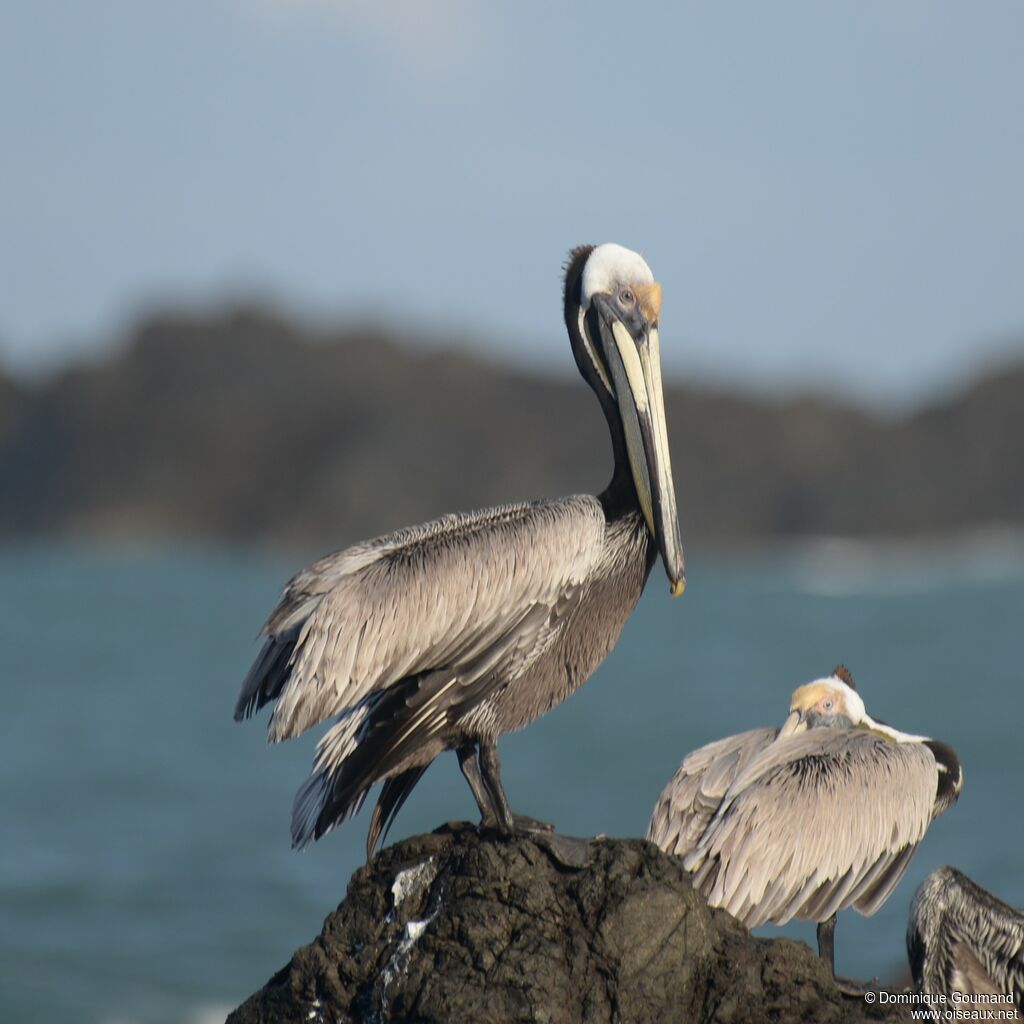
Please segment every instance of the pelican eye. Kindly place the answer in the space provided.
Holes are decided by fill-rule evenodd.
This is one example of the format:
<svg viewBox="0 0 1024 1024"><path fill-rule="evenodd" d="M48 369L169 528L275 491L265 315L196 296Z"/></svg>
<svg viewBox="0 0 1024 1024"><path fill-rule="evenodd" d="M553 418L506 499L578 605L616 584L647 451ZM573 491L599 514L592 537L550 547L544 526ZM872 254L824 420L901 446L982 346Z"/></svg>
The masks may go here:
<svg viewBox="0 0 1024 1024"><path fill-rule="evenodd" d="M624 307L629 307L635 304L636 299L632 290L628 288L624 288L619 291L618 297L619 303Z"/></svg>
<svg viewBox="0 0 1024 1024"><path fill-rule="evenodd" d="M831 711L833 708L835 703L833 698L829 697L830 698L825 698L822 702L822 709L825 711Z"/></svg>

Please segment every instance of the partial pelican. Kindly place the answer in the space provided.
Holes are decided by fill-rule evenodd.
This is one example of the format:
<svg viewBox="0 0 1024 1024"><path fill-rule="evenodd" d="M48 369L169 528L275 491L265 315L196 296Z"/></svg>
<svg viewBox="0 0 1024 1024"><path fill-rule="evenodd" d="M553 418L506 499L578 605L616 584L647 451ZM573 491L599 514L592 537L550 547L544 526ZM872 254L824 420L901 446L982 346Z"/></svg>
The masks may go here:
<svg viewBox="0 0 1024 1024"><path fill-rule="evenodd" d="M980 1002L964 1003L964 1010L1015 1010L1020 1014L1024 1005L1024 912L1001 902L954 868L946 866L935 870L922 882L913 900L907 934L907 949L916 988L927 996L945 995L949 1006L957 996L981 996ZM1011 996L1012 1003L984 1003L985 996Z"/></svg>
<svg viewBox="0 0 1024 1024"><path fill-rule="evenodd" d="M293 577L263 628L266 640L241 688L234 714L238 721L277 699L268 730L271 742L290 738L329 718L336 721L316 747L313 773L296 795L292 819L292 845L304 846L357 812L373 784L384 781L368 832L367 858L426 769L439 752L453 748L484 820L509 833L516 827L501 780L496 741L501 734L525 726L572 694L607 656L638 599L659 551L674 595L683 593L685 577L664 412L659 351L660 287L642 256L616 244L574 248L564 269L564 318L579 371L599 398L611 435L615 471L603 493L504 506L468 514L453 514L328 555Z"/></svg>
<svg viewBox="0 0 1024 1024"><path fill-rule="evenodd" d="M650 820L647 837L666 852L680 856L697 889L712 906L724 908L750 929L764 923L784 924L793 917L817 921L819 953L834 971L834 933L837 911L851 905L863 915L872 915L893 892L932 820L955 802L963 782L958 756L944 743L902 732L870 718L847 670L839 665L830 676L797 688L792 697L789 715L781 729L757 729L711 743L689 754L661 793ZM860 988L838 978L850 992Z"/></svg>

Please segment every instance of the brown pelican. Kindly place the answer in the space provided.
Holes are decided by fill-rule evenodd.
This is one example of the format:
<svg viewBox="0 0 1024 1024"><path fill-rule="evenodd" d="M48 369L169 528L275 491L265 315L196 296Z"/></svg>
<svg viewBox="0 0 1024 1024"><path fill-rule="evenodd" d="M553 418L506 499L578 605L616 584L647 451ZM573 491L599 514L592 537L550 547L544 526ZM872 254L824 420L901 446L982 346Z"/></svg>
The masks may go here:
<svg viewBox="0 0 1024 1024"><path fill-rule="evenodd" d="M526 725L574 692L609 653L636 603L659 551L674 595L682 594L685 579L664 412L659 351L660 286L640 255L615 244L573 249L564 271L564 318L578 368L601 402L611 435L615 471L602 494L503 506L469 514L450 515L330 554L293 577L262 630L267 638L242 686L235 710L236 721L277 700L268 728L270 741L286 740L329 718L336 721L317 746L312 774L296 795L292 820L293 845L304 846L357 812L374 783L384 782L368 831L368 857L428 765L443 750L454 749L484 821L510 833L516 825L502 784L496 743L499 735Z"/></svg>
<svg viewBox="0 0 1024 1024"><path fill-rule="evenodd" d="M971 1008L984 1009L986 997L1009 997L1011 1002L993 1001L988 1008L1021 1011L1024 998L1024 912L1001 902L957 870L947 866L934 870L921 884L913 900L907 934L907 946L911 969L917 990L929 996L944 995L949 1003L964 996L981 998Z"/></svg>
<svg viewBox="0 0 1024 1024"><path fill-rule="evenodd" d="M963 784L959 761L949 746L927 738L906 734L870 718L848 671L839 665L830 676L798 688L793 695L789 715L781 729L756 729L709 744L688 755L658 798L646 836L668 853L681 856L695 886L712 906L722 907L750 928L766 923L783 924L794 917L817 921L819 953L834 971L834 931L837 911L851 905L862 914L871 915L884 903L902 876L931 821L954 802ZM837 979L849 991L861 990L856 984Z"/></svg>

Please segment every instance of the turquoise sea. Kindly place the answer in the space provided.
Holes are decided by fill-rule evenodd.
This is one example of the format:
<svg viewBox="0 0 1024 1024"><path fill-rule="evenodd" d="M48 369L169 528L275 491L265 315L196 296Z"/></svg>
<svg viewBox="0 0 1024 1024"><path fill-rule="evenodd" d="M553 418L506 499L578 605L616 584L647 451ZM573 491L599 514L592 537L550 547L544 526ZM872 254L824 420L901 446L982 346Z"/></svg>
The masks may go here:
<svg viewBox="0 0 1024 1024"><path fill-rule="evenodd" d="M290 851L288 825L292 795L308 770L316 736L267 748L263 719L237 726L231 717L238 686L256 649L255 633L300 558L276 559L215 550L127 554L32 546L0 549L0 809L0 1021L39 1024L203 1024L221 1019L287 961L294 947L314 937L361 861L368 811L303 854ZM964 763L966 783L960 802L934 825L894 898L871 920L845 911L837 929L837 961L844 974L889 978L903 969L905 916L916 885L932 867L950 862L1010 903L1024 904L1024 818L1020 797L1024 768L1024 545L1011 537L988 537L907 547L822 543L744 560L691 557L688 593L674 602L659 567L613 655L577 696L502 746L506 785L515 809L552 821L566 834L641 835L658 791L688 750L723 735L784 720L791 690L845 662L875 718L952 743ZM473 804L451 754L437 760L401 814L391 839L473 814ZM813 942L813 924L785 929Z"/></svg>

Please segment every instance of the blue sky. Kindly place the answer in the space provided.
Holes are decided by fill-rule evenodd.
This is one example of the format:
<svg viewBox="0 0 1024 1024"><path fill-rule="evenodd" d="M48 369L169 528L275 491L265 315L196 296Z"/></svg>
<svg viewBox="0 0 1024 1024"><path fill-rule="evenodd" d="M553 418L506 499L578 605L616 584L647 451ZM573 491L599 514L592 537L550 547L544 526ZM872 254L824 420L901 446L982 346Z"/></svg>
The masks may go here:
<svg viewBox="0 0 1024 1024"><path fill-rule="evenodd" d="M665 285L661 343L669 371L779 391L815 384L873 401L913 400L965 380L987 364L1024 351L1024 4L900 0L644 4L475 3L470 0L90 0L6 0L0 17L0 363L35 370L109 340L152 304L209 307L226 297L259 296L311 317L361 317L463 333L505 357L569 367L559 308L559 270L565 251L577 242L615 240L642 250Z"/></svg>

